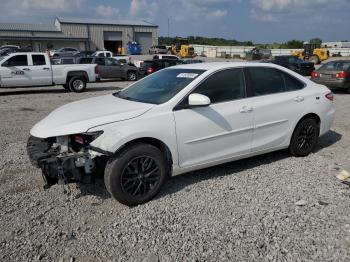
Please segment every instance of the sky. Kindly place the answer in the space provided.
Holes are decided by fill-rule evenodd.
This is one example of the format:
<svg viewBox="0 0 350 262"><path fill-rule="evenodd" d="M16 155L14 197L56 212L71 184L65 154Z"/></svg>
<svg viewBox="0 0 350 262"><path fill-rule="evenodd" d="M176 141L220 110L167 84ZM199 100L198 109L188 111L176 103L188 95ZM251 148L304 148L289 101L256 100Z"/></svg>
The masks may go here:
<svg viewBox="0 0 350 262"><path fill-rule="evenodd" d="M294 39L306 41L319 36L323 41L331 41L350 40L350 0L104 0L0 0L0 22L37 23L53 23L55 16L112 19L116 20L127 19L143 20L154 23L159 26L159 36L166 36L195 36L218 37L243 41L251 40L255 43L264 43L283 42ZM170 25L168 33L168 19Z"/></svg>

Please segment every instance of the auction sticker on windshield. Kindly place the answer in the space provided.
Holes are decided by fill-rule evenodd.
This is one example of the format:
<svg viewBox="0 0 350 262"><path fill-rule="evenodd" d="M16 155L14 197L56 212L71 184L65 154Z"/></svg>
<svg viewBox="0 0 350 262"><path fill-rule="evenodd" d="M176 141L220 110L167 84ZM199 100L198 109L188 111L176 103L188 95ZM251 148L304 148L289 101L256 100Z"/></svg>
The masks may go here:
<svg viewBox="0 0 350 262"><path fill-rule="evenodd" d="M197 77L199 75L195 73L180 73L180 74L176 76L179 78L191 78L193 79Z"/></svg>

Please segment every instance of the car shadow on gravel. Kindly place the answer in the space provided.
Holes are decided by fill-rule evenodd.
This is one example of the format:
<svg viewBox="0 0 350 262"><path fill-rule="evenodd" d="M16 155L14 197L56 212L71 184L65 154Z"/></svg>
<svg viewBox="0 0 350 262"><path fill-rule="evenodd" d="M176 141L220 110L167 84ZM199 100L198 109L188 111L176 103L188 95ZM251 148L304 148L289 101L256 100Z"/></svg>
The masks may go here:
<svg viewBox="0 0 350 262"><path fill-rule="evenodd" d="M2 91L0 92L0 96L26 95L35 94L61 94L68 93L66 94L70 93L63 88L41 89L31 89L29 88L25 90L22 89L20 90L13 89L15 90L7 91ZM85 92L90 92L109 91L117 91L122 89L121 87L111 86L102 86L100 87L88 87Z"/></svg>
<svg viewBox="0 0 350 262"><path fill-rule="evenodd" d="M211 179L215 179L229 175L232 175L239 172L275 162L277 162L286 158L292 157L287 149L265 154L249 158L235 161L220 165L184 174L171 178L169 182L165 186L161 192L156 198L161 198L169 194L172 194L185 189L189 186L203 181ZM328 147L342 139L342 135L334 131L330 131L319 139L318 144L312 153L317 153L323 149Z"/></svg>
<svg viewBox="0 0 350 262"><path fill-rule="evenodd" d="M270 153L236 161L188 173L173 177L169 181L164 187L160 193L155 199L158 199L185 189L189 186L206 180L218 178L237 173L242 171L247 170L263 165L265 165L282 160L286 158L292 157L287 150L282 150ZM103 200L111 198L104 184L103 176L101 175L96 178L94 183L89 184L79 184L80 193L75 197L78 198L91 195ZM342 135L334 131L330 131L325 135L321 137L313 153L317 153L323 149L328 147L342 139Z"/></svg>

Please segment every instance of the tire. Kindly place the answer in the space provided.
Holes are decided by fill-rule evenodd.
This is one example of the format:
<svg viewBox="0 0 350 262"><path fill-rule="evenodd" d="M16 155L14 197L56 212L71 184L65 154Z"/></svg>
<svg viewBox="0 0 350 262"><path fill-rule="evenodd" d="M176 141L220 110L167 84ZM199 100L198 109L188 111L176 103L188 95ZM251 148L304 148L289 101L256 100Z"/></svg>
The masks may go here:
<svg viewBox="0 0 350 262"><path fill-rule="evenodd" d="M157 147L147 144L136 144L125 148L124 150L115 156L109 159L106 166L104 177L105 184L108 191L112 196L114 198L124 205L131 206L142 204L151 200L157 195L167 180L169 175L166 159L162 153Z"/></svg>
<svg viewBox="0 0 350 262"><path fill-rule="evenodd" d="M127 74L127 80L130 81L137 81L137 73L134 71L129 71Z"/></svg>
<svg viewBox="0 0 350 262"><path fill-rule="evenodd" d="M293 133L289 150L291 154L297 157L303 157L309 155L312 151L317 143L317 142L319 135L319 127L315 119L311 118L305 118L298 124Z"/></svg>
<svg viewBox="0 0 350 262"><path fill-rule="evenodd" d="M76 76L69 79L68 84L70 91L77 93L80 93L86 90L86 81L84 77L78 76Z"/></svg>
<svg viewBox="0 0 350 262"><path fill-rule="evenodd" d="M313 57L312 55L309 59L309 62L311 62L315 64L316 65L320 63L320 60L318 56L313 55Z"/></svg>

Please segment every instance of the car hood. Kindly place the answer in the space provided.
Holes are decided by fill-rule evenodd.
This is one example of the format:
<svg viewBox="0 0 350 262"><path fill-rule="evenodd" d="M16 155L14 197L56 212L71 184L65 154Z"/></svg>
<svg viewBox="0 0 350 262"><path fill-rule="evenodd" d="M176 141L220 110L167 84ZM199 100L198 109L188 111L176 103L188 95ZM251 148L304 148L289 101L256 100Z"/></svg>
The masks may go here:
<svg viewBox="0 0 350 262"><path fill-rule="evenodd" d="M82 100L71 103L58 108L52 112L45 118L36 124L30 131L31 135L36 137L43 138L53 137L81 133L86 132L88 129L105 124L131 119L140 116L155 106L152 104L141 103L118 98L111 94L109 95Z"/></svg>

